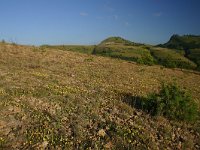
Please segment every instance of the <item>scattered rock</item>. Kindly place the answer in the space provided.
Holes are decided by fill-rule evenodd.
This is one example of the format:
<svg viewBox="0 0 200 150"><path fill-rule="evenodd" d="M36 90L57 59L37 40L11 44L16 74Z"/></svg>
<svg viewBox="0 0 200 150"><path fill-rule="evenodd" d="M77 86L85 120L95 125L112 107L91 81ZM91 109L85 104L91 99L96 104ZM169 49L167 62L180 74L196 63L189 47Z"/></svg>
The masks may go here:
<svg viewBox="0 0 200 150"><path fill-rule="evenodd" d="M48 141L44 141L40 146L41 149L45 149L48 145Z"/></svg>
<svg viewBox="0 0 200 150"><path fill-rule="evenodd" d="M112 142L108 142L104 147L107 149L111 149L113 145L112 146Z"/></svg>
<svg viewBox="0 0 200 150"><path fill-rule="evenodd" d="M101 137L105 137L106 133L104 130L105 129L102 129L98 131L98 135Z"/></svg>

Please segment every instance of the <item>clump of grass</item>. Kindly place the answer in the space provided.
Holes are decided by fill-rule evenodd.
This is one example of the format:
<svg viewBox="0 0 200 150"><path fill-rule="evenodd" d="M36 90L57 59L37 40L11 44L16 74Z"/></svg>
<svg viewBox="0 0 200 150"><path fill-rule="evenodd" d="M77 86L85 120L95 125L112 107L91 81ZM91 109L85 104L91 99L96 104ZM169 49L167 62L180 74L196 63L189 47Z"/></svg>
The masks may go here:
<svg viewBox="0 0 200 150"><path fill-rule="evenodd" d="M93 62L94 61L92 57L88 58L87 58L83 61L86 62Z"/></svg>
<svg viewBox="0 0 200 150"><path fill-rule="evenodd" d="M196 68L199 72L200 70L200 48L195 48L197 49L190 49L190 53L187 57L191 60L197 64L197 68Z"/></svg>
<svg viewBox="0 0 200 150"><path fill-rule="evenodd" d="M0 149L4 147L5 143L5 139L2 137L0 137Z"/></svg>
<svg viewBox="0 0 200 150"><path fill-rule="evenodd" d="M143 107L146 111L153 115L159 115L164 116L170 119L181 120L193 121L197 118L197 114L198 110L197 105L193 100L191 96L185 91L181 90L175 83L171 84L163 84L160 93L156 94L150 94L144 102Z"/></svg>

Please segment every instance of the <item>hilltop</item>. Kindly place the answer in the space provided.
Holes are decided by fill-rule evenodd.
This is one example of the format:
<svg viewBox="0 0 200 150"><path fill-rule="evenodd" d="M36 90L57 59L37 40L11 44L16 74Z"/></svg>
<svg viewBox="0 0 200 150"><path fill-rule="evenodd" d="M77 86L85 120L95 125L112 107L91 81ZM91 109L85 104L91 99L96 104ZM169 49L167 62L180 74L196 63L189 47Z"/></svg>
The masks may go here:
<svg viewBox="0 0 200 150"><path fill-rule="evenodd" d="M130 41L120 37L110 37L106 39L101 42L100 45L108 45L117 44L121 44L129 46L130 45L134 45L134 43Z"/></svg>
<svg viewBox="0 0 200 150"><path fill-rule="evenodd" d="M100 44L95 47L92 54L104 56L121 59L125 60L132 61L143 64L149 64L149 65L153 64L153 58L150 53L146 48L145 46L141 44L137 44L133 42L129 41L119 37L110 37L100 43Z"/></svg>
<svg viewBox="0 0 200 150"><path fill-rule="evenodd" d="M158 65L150 66L133 63L119 59L111 59L111 58L62 50L55 48L27 46L12 44L0 43L0 122L0 148L5 149L109 149L199 149L200 133L200 128L199 120L193 123L181 121L171 120L162 116L152 116L142 110L135 107L131 104L136 100L139 101L144 97L151 93L158 93L161 88L161 82L167 83L176 81L180 88L185 90L191 94L192 98L200 108L200 103L199 99L200 95L200 75L187 70L173 69L164 68Z"/></svg>

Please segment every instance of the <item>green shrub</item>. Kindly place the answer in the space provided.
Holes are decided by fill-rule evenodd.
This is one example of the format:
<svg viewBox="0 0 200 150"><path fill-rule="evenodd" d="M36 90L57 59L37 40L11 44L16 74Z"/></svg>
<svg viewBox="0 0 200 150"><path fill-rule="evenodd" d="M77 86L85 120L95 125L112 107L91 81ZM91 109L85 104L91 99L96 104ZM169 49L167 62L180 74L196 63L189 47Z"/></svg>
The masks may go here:
<svg viewBox="0 0 200 150"><path fill-rule="evenodd" d="M144 109L149 113L153 115L159 115L164 116L170 119L184 120L191 121L196 119L198 110L197 106L189 94L182 90L175 84L167 84L169 85L163 84L160 93L156 94L153 94L149 95L145 101L143 101L143 109Z"/></svg>
<svg viewBox="0 0 200 150"><path fill-rule="evenodd" d="M151 55L150 53L147 53L143 55L135 61L138 62L136 63L148 65L152 65L156 63L154 59Z"/></svg>

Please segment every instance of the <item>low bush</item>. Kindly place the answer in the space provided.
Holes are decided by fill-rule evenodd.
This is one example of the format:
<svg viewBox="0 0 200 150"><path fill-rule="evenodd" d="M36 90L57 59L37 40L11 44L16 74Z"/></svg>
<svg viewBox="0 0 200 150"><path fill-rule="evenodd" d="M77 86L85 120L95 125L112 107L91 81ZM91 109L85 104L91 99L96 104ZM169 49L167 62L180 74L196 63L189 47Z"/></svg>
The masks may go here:
<svg viewBox="0 0 200 150"><path fill-rule="evenodd" d="M175 84L167 84L169 85L163 84L162 87L161 91L157 94L150 94L147 98L147 99L143 101L143 109L147 111L149 113L153 115L159 115L164 116L170 119L184 120L191 121L195 120L197 118L197 114L198 108L197 106L191 97L188 93L182 90Z"/></svg>

